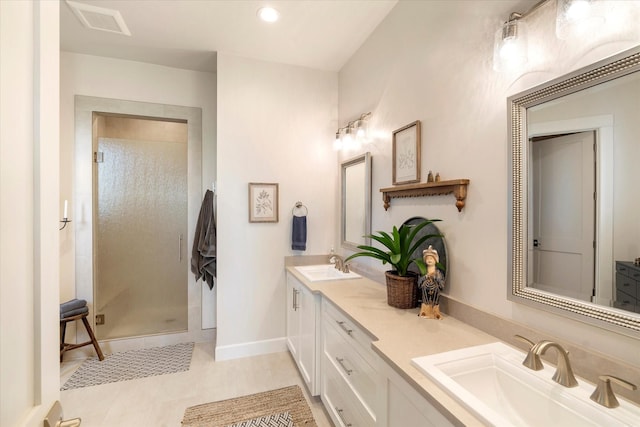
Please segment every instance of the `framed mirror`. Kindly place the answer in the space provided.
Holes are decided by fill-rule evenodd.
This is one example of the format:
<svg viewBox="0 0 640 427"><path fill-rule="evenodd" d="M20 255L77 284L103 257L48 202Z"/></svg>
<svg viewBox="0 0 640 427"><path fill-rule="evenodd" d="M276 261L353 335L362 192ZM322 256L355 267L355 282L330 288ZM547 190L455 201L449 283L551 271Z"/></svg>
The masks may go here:
<svg viewBox="0 0 640 427"><path fill-rule="evenodd" d="M358 245L370 245L370 239L364 236L371 234L371 190L372 164L370 152L361 155L341 163L341 246L356 250Z"/></svg>
<svg viewBox="0 0 640 427"><path fill-rule="evenodd" d="M638 184L640 179L640 51L638 47L508 98L509 137L510 141L509 270L508 299L528 304L632 336L640 336L640 265L634 264L640 256L640 225L637 220L640 207Z"/></svg>

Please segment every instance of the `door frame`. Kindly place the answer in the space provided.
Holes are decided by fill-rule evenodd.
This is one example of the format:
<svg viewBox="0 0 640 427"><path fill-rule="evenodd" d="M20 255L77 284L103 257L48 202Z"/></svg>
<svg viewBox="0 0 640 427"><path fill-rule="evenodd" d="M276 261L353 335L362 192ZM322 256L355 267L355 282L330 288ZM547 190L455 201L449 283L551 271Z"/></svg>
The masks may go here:
<svg viewBox="0 0 640 427"><path fill-rule="evenodd" d="M74 199L73 208L76 221L74 225L76 246L75 255L76 298L86 299L90 310L90 321L95 328L94 312L93 259L93 147L97 134L94 130L93 112L157 118L161 120L186 120L188 128L187 169L188 204L187 249L192 247L194 233L203 195L202 180L202 112L201 108L75 95L75 138ZM201 288L196 286L195 277L191 272L187 262L184 274L187 275L188 297L188 332L134 338L117 339L104 341L103 348L105 352L124 351L134 348L151 347L190 341L200 342L213 340L215 336L215 329L202 330L202 301ZM85 332L77 329L77 340L85 339Z"/></svg>
<svg viewBox="0 0 640 427"><path fill-rule="evenodd" d="M595 254L595 294L593 302L599 305L611 306L614 299L613 234L613 150L614 140L613 131L614 119L613 115L598 115L565 120L529 124L529 138L533 137L574 132L595 131L596 142L597 146L596 161L597 165L596 174L598 178L596 184L597 201L596 210L595 232L597 244Z"/></svg>

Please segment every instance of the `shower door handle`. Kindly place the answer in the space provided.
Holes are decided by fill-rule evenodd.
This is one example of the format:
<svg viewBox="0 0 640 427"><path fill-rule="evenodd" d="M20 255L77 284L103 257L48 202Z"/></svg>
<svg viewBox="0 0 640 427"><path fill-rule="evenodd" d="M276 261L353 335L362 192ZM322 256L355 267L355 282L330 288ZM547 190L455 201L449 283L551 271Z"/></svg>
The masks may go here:
<svg viewBox="0 0 640 427"><path fill-rule="evenodd" d="M182 260L182 243L183 237L181 233L179 236L179 243L178 252L179 256L178 257L180 263Z"/></svg>

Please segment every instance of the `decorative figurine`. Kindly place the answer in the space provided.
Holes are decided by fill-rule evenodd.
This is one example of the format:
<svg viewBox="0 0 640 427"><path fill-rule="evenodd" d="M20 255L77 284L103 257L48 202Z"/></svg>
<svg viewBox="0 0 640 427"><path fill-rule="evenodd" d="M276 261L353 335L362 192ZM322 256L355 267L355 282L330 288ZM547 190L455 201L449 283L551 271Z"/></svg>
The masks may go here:
<svg viewBox="0 0 640 427"><path fill-rule="evenodd" d="M440 182L441 180L439 172L437 174L436 172L435 181L436 182Z"/></svg>
<svg viewBox="0 0 640 427"><path fill-rule="evenodd" d="M434 182L434 177L432 171L429 171L427 179L427 182Z"/></svg>
<svg viewBox="0 0 640 427"><path fill-rule="evenodd" d="M442 319L439 307L439 300L440 292L444 289L445 281L445 277L442 271L436 267L439 260L438 252L430 246L423 251L423 259L427 267L427 273L421 279L419 286L422 291L422 302L419 316L432 319Z"/></svg>

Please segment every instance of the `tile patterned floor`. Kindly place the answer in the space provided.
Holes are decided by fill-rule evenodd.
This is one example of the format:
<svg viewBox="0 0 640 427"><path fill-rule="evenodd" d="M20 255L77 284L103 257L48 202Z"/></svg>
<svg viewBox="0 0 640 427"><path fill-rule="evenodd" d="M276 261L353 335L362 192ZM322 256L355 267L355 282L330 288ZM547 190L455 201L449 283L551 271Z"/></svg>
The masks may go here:
<svg viewBox="0 0 640 427"><path fill-rule="evenodd" d="M63 391L61 393L61 401L66 418L82 417L82 427L100 427L104 426L135 427L147 426L162 427L179 427L185 409L194 405L241 396L297 384L303 389L319 427L330 427L332 424L319 398L310 398L289 352L271 354L219 362L214 361L214 343L195 343L190 371ZM61 364L61 385L70 377L83 361L70 361Z"/></svg>

